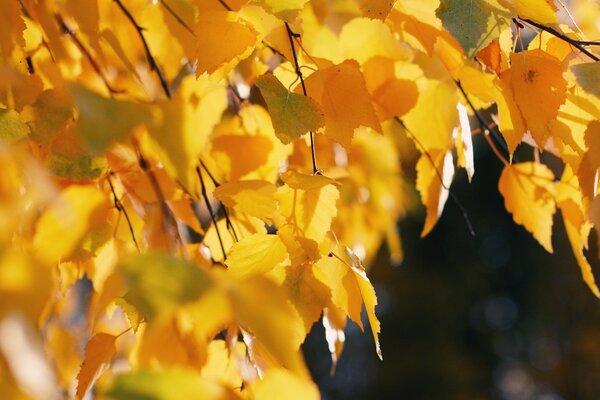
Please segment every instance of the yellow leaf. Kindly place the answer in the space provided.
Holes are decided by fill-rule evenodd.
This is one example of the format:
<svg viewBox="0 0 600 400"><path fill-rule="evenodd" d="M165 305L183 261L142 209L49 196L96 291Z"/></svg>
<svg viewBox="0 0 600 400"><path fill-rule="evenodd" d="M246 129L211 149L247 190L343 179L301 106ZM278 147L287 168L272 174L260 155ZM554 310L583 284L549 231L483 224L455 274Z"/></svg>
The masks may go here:
<svg viewBox="0 0 600 400"><path fill-rule="evenodd" d="M241 240L233 245L229 256L225 262L228 267L228 271L239 277L246 277L264 274L283 262L288 256L286 248L281 240L277 235L259 234L254 234Z"/></svg>
<svg viewBox="0 0 600 400"><path fill-rule="evenodd" d="M456 112L456 105L458 101L455 84L451 83L434 80L426 80L424 86L419 86L419 96L416 106L409 111L402 119L407 126L416 137L425 149L430 150L434 149L443 150L450 148L452 145L452 139L451 134L458 121L458 116ZM437 110L433 114L431 110Z"/></svg>
<svg viewBox="0 0 600 400"><path fill-rule="evenodd" d="M102 387L98 392L99 396L104 399L120 400L141 399L166 400L189 399L240 400L238 395L216 383L203 379L199 373L191 369L173 367L157 371L146 369L120 374Z"/></svg>
<svg viewBox="0 0 600 400"><path fill-rule="evenodd" d="M77 186L73 185L64 190L46 211L41 216L36 226L36 231L33 241L33 247L40 258L47 263L59 261L68 257L89 229L95 214L106 210L108 203L106 196L93 186ZM59 242L55 238L60 238Z"/></svg>
<svg viewBox="0 0 600 400"><path fill-rule="evenodd" d="M422 202L426 208L426 218L421 237L425 236L433 229L442 213L449 194L448 188L450 187L455 171L451 152L430 151L431 160L426 154L421 155L416 167L417 175L416 187L420 194Z"/></svg>
<svg viewBox="0 0 600 400"><path fill-rule="evenodd" d="M257 0L256 3L263 7L266 10L275 15L279 18L287 22L293 22L296 18L298 14L304 7L308 0Z"/></svg>
<svg viewBox="0 0 600 400"><path fill-rule="evenodd" d="M28 136L30 131L29 127L22 118L16 111L0 108L0 140L6 143L12 143Z"/></svg>
<svg viewBox="0 0 600 400"><path fill-rule="evenodd" d="M573 65L570 70L575 74L578 84L587 92L594 95L598 98L600 98L600 62L596 61L598 62Z"/></svg>
<svg viewBox="0 0 600 400"><path fill-rule="evenodd" d="M394 6L395 0L360 0L359 6L362 11L364 16L375 19L385 20L388 15Z"/></svg>
<svg viewBox="0 0 600 400"><path fill-rule="evenodd" d="M275 365L284 366L302 376L309 376L299 348L305 336L305 331L302 319L288 301L282 289L269 280L260 277L245 280L239 284L229 293L236 318L239 324L252 335L258 343L258 349L266 361L271 360Z"/></svg>
<svg viewBox="0 0 600 400"><path fill-rule="evenodd" d="M334 180L321 175L308 175L293 171L288 171L280 177L286 185L279 188L278 195L280 202L281 213L294 227L302 232L302 236L320 243L330 229L332 220L337 214L336 203L339 197L339 191Z"/></svg>
<svg viewBox="0 0 600 400"><path fill-rule="evenodd" d="M309 264L308 265L288 266L285 267L285 279L283 283L283 288L287 291L289 299L303 319L306 332L310 332L312 326L319 318L324 308L329 304L331 295L328 287L315 277L313 265Z"/></svg>
<svg viewBox="0 0 600 400"><path fill-rule="evenodd" d="M383 21L367 18L354 18L343 27L340 33L340 45L347 59L353 59L362 64L371 58L377 56L382 56L397 60L410 60L412 57L412 52L409 46L398 40L394 37L390 29Z"/></svg>
<svg viewBox="0 0 600 400"><path fill-rule="evenodd" d="M560 182L557 186L557 193L556 197L557 205L561 211L567 234L574 254L581 271L583 279L595 296L600 298L600 292L595 281L591 266L585 256L583 250L587 247L587 243L591 224L587 222L578 180L574 175L571 168L567 166L564 171Z"/></svg>
<svg viewBox="0 0 600 400"><path fill-rule="evenodd" d="M558 21L556 14L557 9L552 0L499 0L501 4L507 7L515 14L521 17L530 19L543 24L556 24Z"/></svg>
<svg viewBox="0 0 600 400"><path fill-rule="evenodd" d="M208 356L206 364L201 371L202 377L210 381L219 382L225 386L235 390L242 386L241 366L239 360L245 359L246 349L244 343L236 342L233 348L229 348L224 340L213 340L208 347Z"/></svg>
<svg viewBox="0 0 600 400"><path fill-rule="evenodd" d="M173 98L160 104L161 115L160 123L150 129L150 135L157 145L154 151L159 154L162 161L171 175L177 177L184 186L189 189L195 187L194 183L197 179L194 169L199 155L207 146L208 137L216 124L220 121L221 115L226 108L227 104L226 90L222 83L213 81L210 77L202 76L197 79L190 77L184 79L181 86Z"/></svg>
<svg viewBox="0 0 600 400"><path fill-rule="evenodd" d="M320 396L318 389L314 383L309 380L303 379L287 370L278 368L267 371L263 378L255 381L250 385L249 389L254 400L286 399L289 400L318 400Z"/></svg>
<svg viewBox="0 0 600 400"><path fill-rule="evenodd" d="M66 128L68 123L73 119L73 105L67 93L57 89L51 89L43 91L34 104L25 108L22 113L23 117L28 123L31 129L31 138L38 143L44 146L50 145L57 135Z"/></svg>
<svg viewBox="0 0 600 400"><path fill-rule="evenodd" d="M195 301L212 286L212 280L206 271L190 263L159 253L153 254L147 253L142 255L130 256L122 260L117 268L123 277L129 289L124 297L127 302L136 307L147 322L151 323L155 321L169 316L182 305Z"/></svg>
<svg viewBox="0 0 600 400"><path fill-rule="evenodd" d="M357 62L351 60L331 67L319 70L308 77L305 82L308 94L317 100L321 105L325 114L325 127L324 134L347 148L350 146L355 129L361 126L368 126L381 133L381 127L373 106L364 78Z"/></svg>
<svg viewBox="0 0 600 400"><path fill-rule="evenodd" d="M116 100L103 97L81 86L71 85L70 92L74 99L79 114L78 121L78 131L91 151L97 154L101 154L114 142L124 141L136 126L149 123L151 119L150 109L144 105L122 100Z"/></svg>
<svg viewBox="0 0 600 400"><path fill-rule="evenodd" d="M345 329L347 320L345 314L339 309L333 305L332 305L324 310L323 321L323 325L325 329L325 336L332 359L332 366L330 370L330 374L334 374L339 359L342 353L345 341L344 329Z"/></svg>
<svg viewBox="0 0 600 400"><path fill-rule="evenodd" d="M342 310L363 330L364 329L361 319L361 309L364 304L372 332L378 357L382 359L378 335L380 331L380 324L375 314L375 307L377 304L377 300L375 292L358 257L350 250L350 249L346 248L341 252L333 252L332 256L323 258L317 263L317 267L322 274L316 277L323 279L325 284L331 288L332 294L332 301L334 305Z"/></svg>
<svg viewBox="0 0 600 400"><path fill-rule="evenodd" d="M566 82L562 74L562 64L558 59L542 51L534 50L511 54L511 84L515 100L532 135L538 146L543 147L548 137L549 123L557 118L559 109L566 99ZM530 106L532 97L536 99L535 107Z"/></svg>
<svg viewBox="0 0 600 400"><path fill-rule="evenodd" d="M324 124L323 112L318 104L311 97L307 97L300 94L289 92L273 74L266 74L257 78L255 84L259 88L264 99L267 104L273 123L276 136L285 144L290 143L309 131L315 131Z"/></svg>
<svg viewBox="0 0 600 400"><path fill-rule="evenodd" d="M226 18L227 14L222 12L201 13L198 18L194 31L195 31L194 43L196 46L196 55L198 62L196 66L196 73L198 77L205 72L211 73L221 66L231 61L236 57L242 55L248 48L256 43L256 34L247 26L239 22L231 21ZM219 37L219 41L214 39Z"/></svg>
<svg viewBox="0 0 600 400"><path fill-rule="evenodd" d="M251 174L268 162L270 154L273 150L274 144L268 137L262 136L247 136L226 134L214 138L212 142L212 153L215 157L223 160L221 163L223 170L229 172L226 176L231 180L236 180L248 174Z"/></svg>
<svg viewBox="0 0 600 400"><path fill-rule="evenodd" d="M227 207L233 208L238 212L243 212L266 221L270 221L276 211L277 207L275 196L277 190L276 186L269 182L257 180L249 180L247 181L227 182L221 185L214 190L214 196L220 200Z"/></svg>
<svg viewBox="0 0 600 400"><path fill-rule="evenodd" d="M116 336L105 333L98 333L91 338L86 347L84 360L80 370L77 376L78 386L77 384L76 398L79 400L83 399L85 395L93 383L108 365L116 352L115 342Z"/></svg>
<svg viewBox="0 0 600 400"><path fill-rule="evenodd" d="M498 188L504 199L506 208L513 216L515 222L524 226L548 252L553 252L551 238L552 232L553 216L556 210L555 196L554 175L550 169L542 164L534 162L526 162L505 166L500 178Z"/></svg>
<svg viewBox="0 0 600 400"><path fill-rule="evenodd" d="M521 112L515 100L512 88L512 70L507 70L500 75L496 82L497 93L498 121L500 130L507 144L511 159L516 148L521 142L526 129L525 122L522 117Z"/></svg>
<svg viewBox="0 0 600 400"><path fill-rule="evenodd" d="M140 367L167 366L187 366L191 368L202 366L206 360L207 354L207 348L206 339L202 337L196 337L193 331L184 331L174 319L170 319L158 324L144 325L142 328L141 338L138 342L139 347L137 350L138 362Z"/></svg>

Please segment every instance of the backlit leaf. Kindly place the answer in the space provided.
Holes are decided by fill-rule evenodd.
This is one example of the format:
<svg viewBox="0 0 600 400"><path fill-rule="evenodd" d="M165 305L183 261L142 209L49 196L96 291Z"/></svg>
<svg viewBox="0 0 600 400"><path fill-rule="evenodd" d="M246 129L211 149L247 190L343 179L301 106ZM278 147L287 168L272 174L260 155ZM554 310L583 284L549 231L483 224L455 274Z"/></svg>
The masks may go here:
<svg viewBox="0 0 600 400"><path fill-rule="evenodd" d="M600 98L600 62L596 62L573 65L570 70L575 74L578 84L586 91L591 94L595 95L596 97Z"/></svg>
<svg viewBox="0 0 600 400"><path fill-rule="evenodd" d="M506 208L512 215L516 223L524 226L547 251L553 252L551 238L552 232L553 216L556 210L554 176L551 170L543 164L532 162L526 162L505 166L500 178L498 188L504 199Z"/></svg>
<svg viewBox="0 0 600 400"><path fill-rule="evenodd" d="M493 40L498 38L503 30L509 28L509 16L507 11L494 0L472 0L468 1L458 0L442 0L438 9L437 14L443 22L443 26L456 38L458 39L466 54L470 58L474 56L479 50L484 48Z"/></svg>
<svg viewBox="0 0 600 400"><path fill-rule="evenodd" d="M228 271L237 276L242 277L264 274L284 261L288 256L285 246L277 235L257 234L244 238L234 244L226 263L229 268Z"/></svg>
<svg viewBox="0 0 600 400"><path fill-rule="evenodd" d="M285 144L290 143L309 131L315 131L324 124L323 112L320 107L312 98L288 91L275 76L268 74L259 77L255 82L266 102L272 119L276 136Z"/></svg>
<svg viewBox="0 0 600 400"><path fill-rule="evenodd" d="M103 371L111 361L116 352L115 341L117 337L106 333L98 333L91 338L86 347L84 360L80 370L77 376L78 386L77 384L76 398L79 400L83 399L85 395L95 380Z"/></svg>

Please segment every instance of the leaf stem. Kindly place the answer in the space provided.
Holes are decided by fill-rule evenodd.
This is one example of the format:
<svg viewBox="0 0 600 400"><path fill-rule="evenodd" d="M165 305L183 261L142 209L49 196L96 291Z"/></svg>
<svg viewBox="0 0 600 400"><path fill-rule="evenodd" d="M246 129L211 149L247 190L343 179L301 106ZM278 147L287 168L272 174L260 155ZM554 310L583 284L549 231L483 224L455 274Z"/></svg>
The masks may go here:
<svg viewBox="0 0 600 400"><path fill-rule="evenodd" d="M141 40L145 53L148 62L150 67L151 71L155 71L159 79L162 88L168 98L172 96L167 82L164 76L151 52L147 42L143 34L144 29L137 23L133 16L120 0L113 0L118 6L124 14L134 27L138 34Z"/></svg>
<svg viewBox="0 0 600 400"><path fill-rule="evenodd" d="M518 20L527 24L528 25L533 26L543 31L545 31L562 40L570 44L589 57L595 61L600 61L600 57L594 54L584 47L587 45L599 45L600 43L598 42L583 41L572 38L566 35L551 27L543 25L529 19L517 17Z"/></svg>
<svg viewBox="0 0 600 400"><path fill-rule="evenodd" d="M141 252L139 245L135 236L134 230L129 216L121 201L119 200L112 182L109 176L114 173L110 172L107 178L108 183L113 196L113 202L115 207L119 212L123 212L133 241L138 252L138 253L142 253Z"/></svg>
<svg viewBox="0 0 600 400"><path fill-rule="evenodd" d="M224 246L221 235L219 230L214 212L207 195L206 186L199 166L196 167L196 172L199 178L201 186L201 192L211 220L215 228L218 239L223 256L224 262L227 258L226 252Z"/></svg>
<svg viewBox="0 0 600 400"><path fill-rule="evenodd" d="M445 184L442 176L438 169L436 164L431 155L416 136L410 130L398 116L395 116L394 119L402 126L405 131L417 145L422 153L426 156L432 166L441 185L445 190L447 190L450 196L459 208L467 225L467 227L471 236L476 236L474 229L467 211L462 203L450 188L450 187Z"/></svg>
<svg viewBox="0 0 600 400"><path fill-rule="evenodd" d="M109 83L107 79L103 73L100 67L95 60L89 50L85 47L81 41L72 29L67 26L64 20L60 14L56 13L54 17L62 31L70 37L73 41L82 54L88 61L96 73L100 78L103 82L106 87L111 94L121 93L123 92L113 88Z"/></svg>
<svg viewBox="0 0 600 400"><path fill-rule="evenodd" d="M240 240L239 239L234 227L230 219L229 214L227 210L227 208L221 201L221 204L223 208L224 215L228 229L230 229L233 237L236 242ZM211 173L206 166L202 160L200 160L200 164L201 166L205 171L213 183L215 187L219 187L221 185L220 184Z"/></svg>
<svg viewBox="0 0 600 400"><path fill-rule="evenodd" d="M455 83L459 89L468 105L473 112L480 125L483 130L483 135L489 145L495 154L501 162L505 165L509 164L508 160L501 154L497 147L494 143L489 136L494 131L492 127L486 122L480 112L474 106L463 87L459 80L454 80ZM509 151L505 148L504 150Z"/></svg>
<svg viewBox="0 0 600 400"><path fill-rule="evenodd" d="M289 40L292 52L295 69L296 74L300 80L304 96L308 96L303 76L298 60L297 56L294 42L294 38L298 38L300 35L293 32L289 26L290 25L285 21L285 25ZM311 154L312 158L313 174L316 175L321 173L317 166L316 157L316 152L314 140L314 133L311 131L309 131L310 136Z"/></svg>

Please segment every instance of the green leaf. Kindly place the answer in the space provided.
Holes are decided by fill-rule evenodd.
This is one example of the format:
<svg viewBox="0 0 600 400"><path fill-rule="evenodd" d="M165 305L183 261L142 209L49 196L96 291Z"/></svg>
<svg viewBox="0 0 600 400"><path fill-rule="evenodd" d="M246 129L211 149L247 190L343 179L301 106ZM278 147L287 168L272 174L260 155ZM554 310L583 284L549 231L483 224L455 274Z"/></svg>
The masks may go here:
<svg viewBox="0 0 600 400"><path fill-rule="evenodd" d="M9 110L0 108L0 140L10 143L15 142L27 136L30 130L28 126L17 112L13 110Z"/></svg>
<svg viewBox="0 0 600 400"><path fill-rule="evenodd" d="M148 106L127 101L116 100L103 97L78 85L71 85L69 89L79 113L78 124L79 133L91 151L96 154L102 154L113 142L125 140L136 126L151 122L151 112Z"/></svg>
<svg viewBox="0 0 600 400"><path fill-rule="evenodd" d="M56 89L43 91L33 105L25 107L23 111L23 116L28 123L31 129L31 139L43 146L49 146L58 134L66 128L68 123L73 118L73 105L67 93Z"/></svg>
<svg viewBox="0 0 600 400"><path fill-rule="evenodd" d="M311 98L296 93L290 92L283 86L276 77L270 74L260 76L256 80L256 85L260 90L269 110L276 136L285 144L290 143L309 131L315 131L325 124L324 114L318 103Z"/></svg>
<svg viewBox="0 0 600 400"><path fill-rule="evenodd" d="M84 154L71 156L58 153L50 153L46 162L47 167L54 175L76 181L83 180L93 180L103 175L107 169L108 165L104 157L96 157Z"/></svg>
<svg viewBox="0 0 600 400"><path fill-rule="evenodd" d="M125 300L136 308L144 317L146 321L151 322L169 315L184 304L192 302L197 299L208 289L212 286L210 277L206 271L194 265L164 254L145 254L127 257L118 267L129 289L128 293L124 296Z"/></svg>
<svg viewBox="0 0 600 400"><path fill-rule="evenodd" d="M589 63L574 65L571 67L571 71L574 73L578 84L588 93L600 98L600 62L593 62Z"/></svg>
<svg viewBox="0 0 600 400"><path fill-rule="evenodd" d="M151 371L145 370L117 375L106 388L100 390L100 395L113 400L169 400L188 399L192 400L201 399L240 399L235 394L213 382L206 381L196 372L190 370L173 368L162 371Z"/></svg>
<svg viewBox="0 0 600 400"><path fill-rule="evenodd" d="M442 21L444 28L448 30L461 45L469 58L474 57L477 52L486 46L493 40L499 37L503 30L509 28L509 12L495 0L442 0L436 14Z"/></svg>

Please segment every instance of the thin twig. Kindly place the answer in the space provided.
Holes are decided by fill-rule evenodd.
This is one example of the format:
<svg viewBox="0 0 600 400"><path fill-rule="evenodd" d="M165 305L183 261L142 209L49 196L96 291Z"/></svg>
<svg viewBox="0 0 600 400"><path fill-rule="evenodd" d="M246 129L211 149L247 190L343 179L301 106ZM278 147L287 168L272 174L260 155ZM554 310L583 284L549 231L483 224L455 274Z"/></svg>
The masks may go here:
<svg viewBox="0 0 600 400"><path fill-rule="evenodd" d="M297 56L294 42L294 38L300 36L293 32L289 26L289 24L285 21L285 25L291 47L295 69L296 74L300 80L304 96L308 96L304 80ZM321 174L317 166L316 157L316 151L314 141L314 133L309 130L310 136L311 151L313 170L313 174Z"/></svg>
<svg viewBox="0 0 600 400"><path fill-rule="evenodd" d="M196 36L192 28L188 26L186 22L168 5L165 0L160 0L161 5L176 19L178 23L184 27L187 31L188 30L195 38Z"/></svg>
<svg viewBox="0 0 600 400"><path fill-rule="evenodd" d="M176 220L169 206L156 176L150 167L149 163L142 154L139 148L136 148L138 156L138 161L141 169L145 172L149 179L154 192L159 201L164 221L164 227L168 237L175 239L175 247L179 244L184 244L179 234Z"/></svg>
<svg viewBox="0 0 600 400"><path fill-rule="evenodd" d="M150 50L147 42L143 34L144 29L138 24L132 15L129 11L123 4L120 0L114 0L121 10L137 31L138 35L140 38L144 48L145 54L151 70L156 72L159 79L161 85L167 97L170 98L171 94L168 84L164 76Z"/></svg>
<svg viewBox="0 0 600 400"><path fill-rule="evenodd" d="M240 240L239 239L234 227L230 219L229 214L227 210L227 208L221 201L221 204L223 208L224 216L226 220L226 224L236 242ZM211 180L216 188L220 186L220 184L211 173L206 166L202 160L200 160L200 164Z"/></svg>
<svg viewBox="0 0 600 400"><path fill-rule="evenodd" d="M134 230L128 213L120 200L119 200L112 182L110 176L111 172L107 177L108 183L113 196L113 202L115 207L119 212L123 212L133 241L139 254L141 251L139 245L135 236Z"/></svg>
<svg viewBox="0 0 600 400"><path fill-rule="evenodd" d="M588 44L595 42L583 41L571 38L564 34L551 27L549 27L526 18L518 17L518 21L519 20L527 24L535 27L543 31L547 32L560 39L570 44L589 57L595 61L600 61L600 57L594 54L584 47Z"/></svg>
<svg viewBox="0 0 600 400"><path fill-rule="evenodd" d="M394 119L403 127L405 131L417 145L420 149L422 153L426 156L433 168L439 180L442 187L447 190L449 194L455 203L459 208L467 225L469 232L472 237L476 235L472 224L469 217L468 213L466 209L458 198L450 188L445 184L442 176L438 169L436 164L431 155L416 136L410 130L398 116L395 116Z"/></svg>
<svg viewBox="0 0 600 400"><path fill-rule="evenodd" d="M201 186L201 193L213 224L215 229L223 256L223 260L227 259L226 253L220 232L217 223L216 218L212 206L209 201L203 177L199 166L196 167L196 172L199 178Z"/></svg>
<svg viewBox="0 0 600 400"><path fill-rule="evenodd" d="M493 142L489 137L488 132L490 133L494 132L494 128L487 124L480 112L474 106L463 87L460 81L456 80L455 79L455 83L461 92L465 100L475 115L480 125L484 130L483 136L485 137L487 142L490 146L496 155L505 165L509 164L508 160L502 155ZM508 149L504 149L508 152Z"/></svg>
<svg viewBox="0 0 600 400"><path fill-rule="evenodd" d="M62 31L70 37L73 41L82 54L88 61L96 73L100 78L110 93L121 93L123 92L113 88L109 83L107 79L104 75L100 67L96 62L92 55L89 51L83 44L74 31L67 26L64 20L61 15L57 13L54 15L56 20Z"/></svg>

